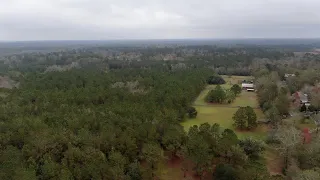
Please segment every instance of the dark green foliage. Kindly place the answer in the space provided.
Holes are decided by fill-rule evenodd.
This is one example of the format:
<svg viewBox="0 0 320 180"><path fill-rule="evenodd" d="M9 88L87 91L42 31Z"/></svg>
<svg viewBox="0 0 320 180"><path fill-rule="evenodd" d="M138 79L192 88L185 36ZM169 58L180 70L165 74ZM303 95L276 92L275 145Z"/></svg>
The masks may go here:
<svg viewBox="0 0 320 180"><path fill-rule="evenodd" d="M270 122L272 126L277 127L277 125L281 122L282 118L278 110L275 106L272 106L272 107L268 109L265 113L266 117Z"/></svg>
<svg viewBox="0 0 320 180"><path fill-rule="evenodd" d="M198 126L194 126L190 128L188 134L186 144L184 148L184 157L194 162L194 169L196 170L197 174L201 176L204 175L204 172L211 172L212 170L213 160L216 158L222 158L230 163L237 165L242 164L246 161L246 156L241 148L237 145L239 141L236 134L230 129L225 129L221 134L220 130L219 125L215 124L211 126L207 123Z"/></svg>
<svg viewBox="0 0 320 180"><path fill-rule="evenodd" d="M219 151L221 155L226 156L227 156L228 152L231 148L233 146L238 144L239 142L239 140L236 134L230 129L226 129L222 132L222 136L220 142L220 151Z"/></svg>
<svg viewBox="0 0 320 180"><path fill-rule="evenodd" d="M240 140L239 144L243 149L246 154L247 155L251 158L255 158L254 159L258 158L265 149L263 142L250 138L246 138L248 139Z"/></svg>
<svg viewBox="0 0 320 180"><path fill-rule="evenodd" d="M228 163L230 163L235 166L242 166L246 164L248 158L243 149L239 145L235 145L233 146L232 146L228 152L227 156L228 160Z"/></svg>
<svg viewBox="0 0 320 180"><path fill-rule="evenodd" d="M153 143L152 144L148 143L150 144L144 144L142 150L142 157L147 163L147 169L150 170L152 178L153 176L154 178L154 172L156 171L158 163L162 160L163 156L163 154L162 150L157 144Z"/></svg>
<svg viewBox="0 0 320 180"><path fill-rule="evenodd" d="M239 143L238 137L236 135L233 131L229 129L226 129L222 132L221 137L218 146L218 155L225 159L224 160L224 161L229 163L234 162L235 159L232 159L234 154L231 152L233 152L233 148Z"/></svg>
<svg viewBox="0 0 320 180"><path fill-rule="evenodd" d="M219 85L227 83L225 81L221 76L217 75L213 75L211 76L207 79L207 83L210 84Z"/></svg>
<svg viewBox="0 0 320 180"><path fill-rule="evenodd" d="M240 107L234 115L233 117L234 123L235 126L240 129L243 130L247 128L247 120L246 109L244 107Z"/></svg>
<svg viewBox="0 0 320 180"><path fill-rule="evenodd" d="M134 162L128 165L127 175L129 176L131 180L141 180L142 178L141 169L140 171L140 166L139 162L135 161L137 162Z"/></svg>
<svg viewBox="0 0 320 180"><path fill-rule="evenodd" d="M288 97L287 93L279 93L279 94L275 101L275 105L278 110L280 115L285 115L289 114L290 101Z"/></svg>
<svg viewBox="0 0 320 180"><path fill-rule="evenodd" d="M65 72L53 72L42 74L29 73L24 76L20 89L11 92L9 96L1 101L4 105L0 107L1 127L0 138L0 154L15 153L11 161L2 160L0 168L2 179L13 179L17 172L22 177L32 176L43 179L68 179L72 178L81 179L123 179L129 176L133 179L141 179L144 170L152 176L157 169L157 162L163 159L163 150L168 150L175 156L180 154L185 143L186 135L179 123L187 112L188 107L206 85L205 79L212 71L204 69L194 69L187 71L168 72L155 69L149 70L130 70L112 71L107 73L97 70L93 71L87 70L72 70ZM150 168L141 170L139 166L133 164L137 159L146 161ZM134 88L120 87L114 85L119 82L134 85ZM12 149L6 153L6 148ZM137 91L141 88L145 91Z"/></svg>
<svg viewBox="0 0 320 180"><path fill-rule="evenodd" d="M256 114L253 109L253 108L248 106L246 107L240 107L234 115L233 117L234 123L234 125L238 128L242 130L247 129L252 129L256 127L257 125L257 118Z"/></svg>
<svg viewBox="0 0 320 180"><path fill-rule="evenodd" d="M209 91L209 92L206 97L206 101L209 103L221 103L219 104L226 103L231 103L235 100L237 95L234 91L230 89L226 90L224 89L219 85L217 85L213 90Z"/></svg>
<svg viewBox="0 0 320 180"><path fill-rule="evenodd" d="M229 104L233 102L236 98L236 94L231 90L227 90L226 93L226 100L228 104L229 102Z"/></svg>
<svg viewBox="0 0 320 180"><path fill-rule="evenodd" d="M187 111L189 118L196 118L197 114L197 110L193 107L188 107Z"/></svg>
<svg viewBox="0 0 320 180"><path fill-rule="evenodd" d="M171 126L166 128L164 131L162 138L162 143L165 149L171 152L172 156L180 156L184 143L185 145L186 135L182 127L180 126L174 125L176 126Z"/></svg>
<svg viewBox="0 0 320 180"><path fill-rule="evenodd" d="M238 84L234 84L231 88L230 90L234 92L235 96L236 95L240 94L242 90L240 86Z"/></svg>
<svg viewBox="0 0 320 180"><path fill-rule="evenodd" d="M23 159L23 155L21 151L15 147L9 145L6 148L1 151L0 158L0 179L6 180L15 179L17 180L21 178L25 178L36 179L36 174L35 169L31 168L33 167L27 168L26 164Z"/></svg>
<svg viewBox="0 0 320 180"><path fill-rule="evenodd" d="M219 85L218 85L214 88L216 89L211 90L208 94L206 98L207 102L212 103L223 103L226 99L227 98L226 93L223 88Z"/></svg>
<svg viewBox="0 0 320 180"><path fill-rule="evenodd" d="M259 105L264 111L269 110L265 107L271 107L271 104L273 104L273 101L277 98L278 94L278 85L277 81L279 81L278 76L279 75L275 72L269 72L269 74L265 74L261 76L257 77L256 83L256 87ZM265 105L267 104L268 106Z"/></svg>
<svg viewBox="0 0 320 180"><path fill-rule="evenodd" d="M246 107L247 123L248 126L246 127L249 129L253 129L257 127L257 118L256 114L253 109L252 107L248 106Z"/></svg>
<svg viewBox="0 0 320 180"><path fill-rule="evenodd" d="M198 133L196 134L192 132L193 131L192 128L189 132L188 138L186 146L187 150L187 157L195 163L195 169L198 175L202 175L204 171L208 170L210 167L212 155L210 153L210 148L209 144L205 142L203 137ZM199 128L197 127L191 127L194 128Z"/></svg>
<svg viewBox="0 0 320 180"><path fill-rule="evenodd" d="M220 164L218 165L217 165L214 175L214 179L219 180L237 180L237 176L238 177L235 169L231 166L227 164Z"/></svg>
<svg viewBox="0 0 320 180"><path fill-rule="evenodd" d="M125 175L125 166L127 165L127 161L126 159L121 153L112 151L109 155L108 161L109 161L111 177L112 175L113 179L124 179Z"/></svg>
<svg viewBox="0 0 320 180"><path fill-rule="evenodd" d="M300 112L306 112L307 110L307 108L305 104L303 104L300 108Z"/></svg>
<svg viewBox="0 0 320 180"><path fill-rule="evenodd" d="M257 47L241 47L233 48L209 46L171 47L133 47L103 47L81 48L45 53L21 53L11 56L1 57L0 70L4 74L9 74L12 79L20 82L20 88L4 91L9 96L0 98L0 179L79 179L83 180L96 179L157 179L156 174L159 163L165 159L164 154L171 154L166 158L181 157L192 162L198 175L211 174L214 160L219 158L236 166L240 166L246 163L246 157L235 133L231 130L220 131L219 125L203 124L199 127L192 127L187 135L179 123L184 120L186 114L193 118L198 114L190 105L207 84L224 84L224 80L207 67L214 67L214 71L221 74L251 75L251 61L256 57L275 58L292 55L285 52ZM238 91L226 91L217 85L215 97L211 97L210 101L219 103L232 102ZM156 59L173 53L184 62L172 60L166 61ZM55 72L50 71L56 64L61 71ZM77 66L72 68L73 63Z"/></svg>
<svg viewBox="0 0 320 180"><path fill-rule="evenodd" d="M317 108L313 105L309 105L308 107L308 111L313 112L317 111Z"/></svg>
<svg viewBox="0 0 320 180"><path fill-rule="evenodd" d="M269 102L265 102L262 106L262 110L263 112L267 112L267 111L274 106L272 104L274 103L267 101ZM278 110L277 109L277 111L278 111Z"/></svg>

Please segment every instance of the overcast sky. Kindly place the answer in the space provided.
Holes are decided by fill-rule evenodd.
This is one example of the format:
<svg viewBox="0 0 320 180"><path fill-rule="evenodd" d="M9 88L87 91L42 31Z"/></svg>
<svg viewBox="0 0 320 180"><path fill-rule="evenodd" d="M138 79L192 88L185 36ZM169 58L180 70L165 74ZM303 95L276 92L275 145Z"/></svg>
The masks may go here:
<svg viewBox="0 0 320 180"><path fill-rule="evenodd" d="M320 0L0 0L0 41L35 40L97 40L120 39L165 39L196 38L307 38L320 37Z"/></svg>

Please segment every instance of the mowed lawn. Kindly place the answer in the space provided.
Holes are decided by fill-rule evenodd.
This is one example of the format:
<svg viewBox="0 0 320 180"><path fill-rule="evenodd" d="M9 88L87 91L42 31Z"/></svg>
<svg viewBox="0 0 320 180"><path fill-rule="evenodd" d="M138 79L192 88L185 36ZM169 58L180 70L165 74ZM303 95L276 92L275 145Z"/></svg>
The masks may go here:
<svg viewBox="0 0 320 180"><path fill-rule="evenodd" d="M204 123L215 124L215 123L220 124L220 128L227 128L235 130L232 117L237 110L239 106L250 106L254 108L257 115L258 120L264 118L262 111L258 108L258 104L257 100L256 93L252 92L243 91L236 99L233 103L229 104L209 104L205 102L205 98L208 92L212 89L214 89L215 85L208 85L199 95L197 99L195 100L194 105L198 112L197 118L193 119L189 119L182 123L186 131L187 130L194 125L200 125ZM241 138L251 136L259 138L264 138L267 131L267 127L261 125L261 126L257 127L254 131L236 131L237 135ZM253 77L245 76L231 76L233 77L226 76L222 76L226 80L226 84L222 85L223 88L230 88L234 84L240 84L244 80L251 80Z"/></svg>
<svg viewBox="0 0 320 180"><path fill-rule="evenodd" d="M236 99L233 103L229 104L225 104L219 105L221 104L216 104L216 106L227 106L225 105L232 106L245 106L258 107L258 104L256 98L256 93L252 92L242 91L242 92ZM244 80L251 80L254 78L250 76L230 76L232 77L226 76L221 76L225 79L226 83L227 84L222 84L221 87L225 89L229 89L231 88L233 84L239 84L241 87L241 82ZM194 104L195 106L200 105L207 105L209 104L205 102L205 99L209 91L214 89L217 86L215 85L208 85L199 95L195 101Z"/></svg>
<svg viewBox="0 0 320 180"><path fill-rule="evenodd" d="M242 106L242 107L246 106L250 106L254 108L258 108L259 107L257 99L257 96L255 92L251 92L243 91L241 93L236 99L232 104L231 102L231 106Z"/></svg>
<svg viewBox="0 0 320 180"><path fill-rule="evenodd" d="M215 124L215 123L219 124L221 128L225 129L227 128L235 130L234 126L233 125L233 118L232 120L233 114L239 109L237 108L226 107L204 106L195 106L196 110L197 108L198 114L197 118L193 119L189 119L181 124L184 126L185 130L187 130L194 125L198 125L198 126L204 123ZM267 131L266 127L262 126L257 127L254 131L236 131L236 132L239 137L240 138L244 137L251 136L262 138L265 134ZM255 109L258 119L265 117L260 109Z"/></svg>
<svg viewBox="0 0 320 180"><path fill-rule="evenodd" d="M254 108L256 108L258 107L257 96L256 98L256 93L252 92L242 91L241 93L236 99L233 103L229 104L214 104L216 106L222 106L220 107L229 106L250 106ZM195 101L194 102L194 106L212 105L212 104L208 104L205 100L205 99L207 95L210 90L214 89L215 85L208 85L199 95Z"/></svg>

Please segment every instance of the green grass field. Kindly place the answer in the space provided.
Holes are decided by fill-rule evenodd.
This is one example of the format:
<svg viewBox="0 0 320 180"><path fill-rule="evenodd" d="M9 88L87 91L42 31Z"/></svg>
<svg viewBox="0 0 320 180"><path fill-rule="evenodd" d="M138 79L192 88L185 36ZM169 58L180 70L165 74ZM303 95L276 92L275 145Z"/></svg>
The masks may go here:
<svg viewBox="0 0 320 180"><path fill-rule="evenodd" d="M258 103L256 99L257 98L255 93L253 92L242 91L242 92L236 99L233 103L229 104L215 104L215 106L222 106L220 107L229 106L250 106L254 108L258 107ZM195 107L196 106L200 106L207 105L209 104L206 102L205 101L206 96L210 90L214 88L214 85L209 85L207 88L202 91L194 102Z"/></svg>
<svg viewBox="0 0 320 180"><path fill-rule="evenodd" d="M233 126L233 122L232 118L234 113L236 112L238 108L223 107L207 106L195 106L196 110L197 108L198 114L197 118L193 119L189 119L181 124L184 126L185 130L187 130L194 125L200 125L204 123L215 124L215 123L220 124L221 129L222 128L227 128L235 130ZM240 138L250 136L262 138L265 134L267 130L265 126L260 126L253 131L247 131L243 132L236 131L236 132L239 137ZM263 118L263 114L261 110L259 109L255 109L256 115L257 113L258 119Z"/></svg>
<svg viewBox="0 0 320 180"><path fill-rule="evenodd" d="M250 106L254 108L258 108L259 107L257 99L256 93L252 92L242 91L241 93L231 105L234 106Z"/></svg>
<svg viewBox="0 0 320 180"><path fill-rule="evenodd" d="M243 91L236 99L233 103L229 104L209 104L205 102L205 98L208 92L216 86L214 85L208 85L199 95L197 99L195 100L194 105L198 112L197 118L193 119L189 119L181 124L187 130L194 125L200 125L204 123L214 124L219 123L221 128L227 128L235 130L233 126L233 122L232 118L234 113L238 110L237 106L250 106L254 108L258 108L256 93ZM237 135L241 138L249 136L260 138L264 138L268 128L262 125L258 127L253 131L246 131L244 132L236 131ZM251 80L253 77L245 76L222 76L226 80L226 84L222 85L223 88L230 88L234 84L240 84L244 80ZM259 109L255 109L258 119L264 118L263 112Z"/></svg>
<svg viewBox="0 0 320 180"><path fill-rule="evenodd" d="M258 103L256 99L256 94L252 92L242 91L242 93L238 96L234 102L228 105L229 106L245 106L258 107ZM243 80L250 80L254 78L250 76L230 76L232 77L226 76L222 76L225 80L226 82L227 83L220 86L225 89L229 89L231 88L233 84L238 84L240 85ZM206 95L207 95L209 91L214 89L216 85L208 85L199 95L195 101L194 104L195 106L200 105L208 105L205 101ZM216 104L216 106L222 106L220 107L226 106L225 104L219 105L220 104Z"/></svg>

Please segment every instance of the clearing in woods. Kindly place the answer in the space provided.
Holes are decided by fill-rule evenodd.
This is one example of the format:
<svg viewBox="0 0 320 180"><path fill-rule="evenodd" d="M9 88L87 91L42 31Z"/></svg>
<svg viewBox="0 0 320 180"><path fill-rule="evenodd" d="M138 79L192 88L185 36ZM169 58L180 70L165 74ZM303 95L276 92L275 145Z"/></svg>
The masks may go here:
<svg viewBox="0 0 320 180"><path fill-rule="evenodd" d="M258 105L256 94L255 92L251 92L243 91L236 99L233 103L229 104L210 104L204 101L206 96L209 91L215 88L215 85L208 85L198 96L194 103L194 107L197 109L198 113L197 117L194 119L189 119L181 124L187 130L194 125L200 125L204 123L214 124L216 123L220 124L221 128L228 128L234 130L237 134L239 138L242 138L250 136L255 137L261 139L265 138L266 133L268 128L264 125L259 125L255 130L251 131L236 131L233 126L233 122L232 118L234 114L238 109L239 106L249 106L253 107L257 115L258 119L263 119L264 116ZM221 85L223 88L228 89L234 84L238 84L241 85L242 80L251 80L254 78L250 76L221 76L226 80L226 84Z"/></svg>
<svg viewBox="0 0 320 180"><path fill-rule="evenodd" d="M242 139L246 137L251 137L262 140L265 139L268 129L267 125L259 125L255 130L251 131L237 131L233 126L233 122L232 118L234 113L237 111L239 106L249 106L253 107L257 115L258 119L263 119L264 117L263 113L259 107L257 100L257 96L255 92L251 92L243 91L236 99L233 103L229 104L209 104L205 102L205 97L209 91L215 88L215 85L208 85L199 95L194 102L193 106L197 109L198 113L197 117L194 119L189 119L181 124L183 125L186 131L194 125L200 125L204 123L212 124L216 123L220 124L220 128L228 128L234 130L239 138ZM163 164L160 169L160 179L186 179L183 177L182 164L181 159L175 159L173 160L169 160ZM272 151L274 150L267 149L264 155L264 161L271 175L281 174L282 166L282 160L277 152ZM223 88L228 89L234 84L238 84L241 85L242 80L251 80L254 78L250 76L222 76L225 80L227 84L221 85ZM195 177L193 172L189 170L187 173L187 179L196 180L200 177ZM206 177L203 179L212 179L211 175L210 178ZM279 179L275 177L274 179Z"/></svg>

